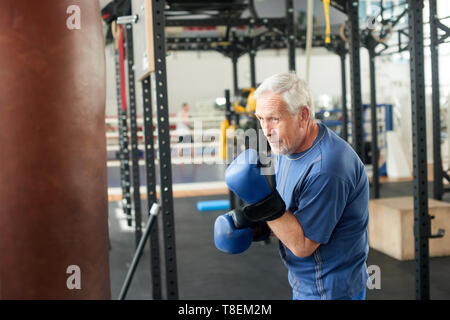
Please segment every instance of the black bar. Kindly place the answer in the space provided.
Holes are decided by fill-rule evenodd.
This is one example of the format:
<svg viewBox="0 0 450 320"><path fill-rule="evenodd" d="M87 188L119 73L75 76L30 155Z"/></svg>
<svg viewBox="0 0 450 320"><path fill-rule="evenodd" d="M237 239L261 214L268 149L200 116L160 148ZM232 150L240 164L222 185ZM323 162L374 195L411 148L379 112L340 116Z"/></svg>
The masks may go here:
<svg viewBox="0 0 450 320"><path fill-rule="evenodd" d="M130 285L132 280L133 280L134 274L139 262L142 255L143 250L147 241L151 230L153 225L156 220L156 214L150 214L149 218L146 225L144 233L139 242L131 264L126 276L125 280L121 288L118 299L120 300L124 300L128 291Z"/></svg>
<svg viewBox="0 0 450 320"><path fill-rule="evenodd" d="M342 107L342 117L343 115L342 124L342 138L347 141L348 141L348 118L347 101L347 97L346 92L347 94L346 81L346 66L345 64L346 52L344 51L340 53L341 69L341 77L342 95L341 99Z"/></svg>
<svg viewBox="0 0 450 320"><path fill-rule="evenodd" d="M142 233L141 201L140 196L139 158L138 140L137 131L138 131L137 124L137 117L135 95L135 83L134 60L133 40L132 25L128 23L125 27L126 31L125 35L126 37L126 55L128 63L128 90L130 117L131 150L133 194L135 229L135 238L136 246L138 246Z"/></svg>
<svg viewBox="0 0 450 320"><path fill-rule="evenodd" d="M233 27L254 25L255 26L263 26L270 27L277 26L283 28L286 22L284 18L262 18L258 19L250 18L211 18L209 19L174 19L166 20L166 26L168 27L183 26L187 27L192 26L228 26Z"/></svg>
<svg viewBox="0 0 450 320"><path fill-rule="evenodd" d="M293 0L285 0L286 8L286 34L288 51L288 55L289 71L296 71L295 53L296 41L295 31L294 12L294 5Z"/></svg>
<svg viewBox="0 0 450 320"><path fill-rule="evenodd" d="M225 93L225 98L226 102L225 107L226 112L225 113L226 118L231 125L231 116L232 112L231 109L230 90L226 88ZM230 210L235 209L235 204L236 198L234 193L229 189ZM228 164L229 154L229 149L227 144L226 150L227 154L226 161Z"/></svg>
<svg viewBox="0 0 450 320"><path fill-rule="evenodd" d="M252 44L249 52L250 64L250 70L251 86L252 88L256 88L256 72L255 61L256 51L254 46L252 42Z"/></svg>
<svg viewBox="0 0 450 320"><path fill-rule="evenodd" d="M233 82L234 96L237 97L239 93L238 74L238 59L239 55L237 51L236 44L234 41L236 39L236 35L234 31L233 34L233 38L232 53L231 60L232 58L232 62ZM236 112L234 112L235 124L239 126L240 122L240 115Z"/></svg>
<svg viewBox="0 0 450 320"><path fill-rule="evenodd" d="M348 17L350 29L350 35L349 39L350 47L349 53L350 53L350 73L351 92L352 114L352 143L355 151L364 163L364 152L363 129L363 113L361 97L361 86L360 63L360 39L359 28L358 5L358 1L353 0L348 2Z"/></svg>
<svg viewBox="0 0 450 320"><path fill-rule="evenodd" d="M239 90L238 85L238 72L237 67L238 59L236 55L233 55L232 60L233 79L233 85L234 95L237 96Z"/></svg>
<svg viewBox="0 0 450 320"><path fill-rule="evenodd" d="M224 37L223 38L217 37L169 37L165 40L167 44L209 44L218 45L218 43L222 43L225 46L229 45L229 41Z"/></svg>
<svg viewBox="0 0 450 320"><path fill-rule="evenodd" d="M232 36L233 41L232 44L232 57L231 55L232 62L232 66L233 84L234 96L237 97L239 88L238 83L238 68L237 70L238 57L239 57L236 46L236 33L237 32L233 31Z"/></svg>
<svg viewBox="0 0 450 320"><path fill-rule="evenodd" d="M410 40L409 48L410 52L411 88L412 116L413 163L414 181L414 215L415 259L416 299L428 300L430 298L429 277L429 250L430 220L428 208L427 163L426 128L424 64L423 33L423 0L409 0L408 15L408 20Z"/></svg>
<svg viewBox="0 0 450 320"><path fill-rule="evenodd" d="M370 99L371 121L371 143L372 165L373 170L372 177L372 184L373 198L377 199L380 197L379 190L379 182L378 159L378 145L377 114L376 91L375 62L375 50L376 42L372 40L368 47L369 53L370 84Z"/></svg>
<svg viewBox="0 0 450 320"><path fill-rule="evenodd" d="M197 38L191 37L185 38L169 38L167 41L167 49L173 51L217 51L227 56L231 56L231 49L232 43L222 38L215 38L201 37ZM254 39L255 45L255 49L259 50L268 49L282 49L287 48L286 37L281 35L273 36L266 36L256 36ZM238 52L238 56L245 54L248 50L241 49L244 47L248 46L248 42L251 41L251 37L238 37L233 43L236 43L241 48ZM317 35L313 37L312 47L324 47L324 37L320 35ZM306 44L305 39L298 37L295 40L295 44L296 48L304 48ZM332 35L331 37L332 41L339 41L338 36Z"/></svg>
<svg viewBox="0 0 450 320"><path fill-rule="evenodd" d="M122 190L122 205L123 211L127 218L127 225L132 226L131 206L130 187L131 183L130 176L129 160L127 118L127 111L122 109L122 92L121 85L120 62L120 57L117 49L115 52L116 90L117 96L118 118L118 132L120 167L120 182Z"/></svg>
<svg viewBox="0 0 450 320"><path fill-rule="evenodd" d="M432 116L433 132L433 159L434 167L433 172L434 176L433 189L434 199L441 200L444 191L443 186L443 182L441 150L441 135L440 112L439 64L438 38L437 9L436 0L429 0L430 34L431 46L430 44L431 58L432 91L432 110L433 118Z"/></svg>
<svg viewBox="0 0 450 320"><path fill-rule="evenodd" d="M150 214L151 204L157 202L156 183L155 154L154 149L152 101L151 94L151 79L149 75L142 81L143 101L144 134L145 150L146 180L147 188L147 212ZM153 300L162 300L161 283L160 256L159 245L159 238L158 223L156 223L154 228L152 228L150 236L150 263L151 267Z"/></svg>
<svg viewBox="0 0 450 320"><path fill-rule="evenodd" d="M231 90L227 89L225 91L225 116L229 123L230 125L231 123L231 116L232 112L231 107L230 95L230 91Z"/></svg>
<svg viewBox="0 0 450 320"><path fill-rule="evenodd" d="M159 161L160 173L160 196L162 209L164 238L166 274L167 297L169 300L178 299L177 266L176 263L176 249L174 219L174 211L172 185L172 176L169 122L166 67L165 32L165 1L153 1L153 32L155 60L156 103L158 131Z"/></svg>
<svg viewBox="0 0 450 320"><path fill-rule="evenodd" d="M214 46L220 45L226 46L230 45L230 41L223 37L207 37L202 36L202 37L168 37L166 43L171 45L175 44L182 45L192 44L190 45L206 44L210 44ZM269 44L275 42L285 42L286 37L285 35L273 34L269 35L265 34L259 34L261 35L249 36L241 36L237 37L235 41L240 44L244 45L250 42L252 39L256 41L256 44L260 44L264 43ZM313 46L324 46L324 42L325 38L323 35L314 35L312 41ZM296 36L296 41L297 47L304 47L306 42L305 36ZM331 35L331 39L338 41L340 40L339 36L335 35Z"/></svg>

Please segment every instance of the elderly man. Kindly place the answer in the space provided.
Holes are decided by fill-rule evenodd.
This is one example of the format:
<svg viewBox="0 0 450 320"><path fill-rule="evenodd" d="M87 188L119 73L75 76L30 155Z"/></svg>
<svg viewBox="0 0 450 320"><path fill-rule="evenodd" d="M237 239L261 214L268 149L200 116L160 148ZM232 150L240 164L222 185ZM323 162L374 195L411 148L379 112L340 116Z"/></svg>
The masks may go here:
<svg viewBox="0 0 450 320"><path fill-rule="evenodd" d="M365 299L366 287L368 276L366 262L368 251L367 229L369 216L368 208L369 192L368 180L363 164L350 145L322 124L315 121L312 96L307 84L292 73L279 73L268 78L256 89L256 115L276 157L276 190L272 190L269 184L262 178L260 168L254 158L257 151L248 150L237 158L227 170L226 179L229 187L248 204L241 210L235 210L231 215L234 232L242 232L243 228L259 230L262 222L267 224L279 240L280 255L288 270L288 278L293 290L293 299ZM252 223L242 223L243 219Z"/></svg>

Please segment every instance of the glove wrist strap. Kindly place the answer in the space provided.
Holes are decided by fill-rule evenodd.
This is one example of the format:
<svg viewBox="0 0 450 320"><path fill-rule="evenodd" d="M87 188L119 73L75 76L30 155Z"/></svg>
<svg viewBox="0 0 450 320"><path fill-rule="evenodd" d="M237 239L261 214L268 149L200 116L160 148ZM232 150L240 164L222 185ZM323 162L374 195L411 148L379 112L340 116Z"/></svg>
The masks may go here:
<svg viewBox="0 0 450 320"><path fill-rule="evenodd" d="M283 200L276 189L272 193L262 200L256 203L248 205L243 208L243 212L246 218L251 221L269 221L274 220L280 217L284 214L286 209L285 204Z"/></svg>

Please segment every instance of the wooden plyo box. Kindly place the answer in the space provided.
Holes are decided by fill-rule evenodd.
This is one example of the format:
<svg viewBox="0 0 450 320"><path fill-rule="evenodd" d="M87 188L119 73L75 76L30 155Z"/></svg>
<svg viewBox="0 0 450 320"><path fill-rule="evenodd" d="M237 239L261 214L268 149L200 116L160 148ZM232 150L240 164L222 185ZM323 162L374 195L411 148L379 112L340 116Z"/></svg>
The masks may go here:
<svg viewBox="0 0 450 320"><path fill-rule="evenodd" d="M369 213L370 211L368 238L369 238L369 246L399 260L410 260L414 259L415 246L414 245L414 208L413 197L396 197L370 200L369 205ZM450 256L450 204L445 202L429 199L429 215L436 217L431 220L431 233L436 234L439 229L445 229L445 234L443 238L437 238L429 239L429 247L430 257L445 256Z"/></svg>

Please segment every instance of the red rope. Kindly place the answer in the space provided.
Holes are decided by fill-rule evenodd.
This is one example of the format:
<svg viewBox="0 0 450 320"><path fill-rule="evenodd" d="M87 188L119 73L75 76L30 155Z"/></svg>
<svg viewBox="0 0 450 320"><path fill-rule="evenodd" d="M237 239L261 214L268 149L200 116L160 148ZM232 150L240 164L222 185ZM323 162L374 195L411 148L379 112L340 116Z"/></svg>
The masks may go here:
<svg viewBox="0 0 450 320"><path fill-rule="evenodd" d="M120 70L121 88L122 108L123 111L126 111L127 107L126 91L125 82L126 84L125 77L125 67L124 63L125 58L124 49L124 41L122 25L120 25L119 28L119 45L120 65Z"/></svg>

